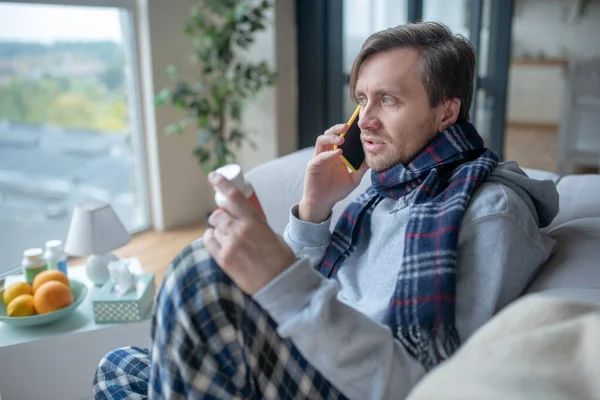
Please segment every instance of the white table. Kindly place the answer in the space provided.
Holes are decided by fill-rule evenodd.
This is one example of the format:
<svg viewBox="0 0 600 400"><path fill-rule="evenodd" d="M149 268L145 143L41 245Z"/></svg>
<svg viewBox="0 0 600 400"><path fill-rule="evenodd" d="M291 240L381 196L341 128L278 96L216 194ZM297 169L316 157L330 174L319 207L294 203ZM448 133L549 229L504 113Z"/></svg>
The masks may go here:
<svg viewBox="0 0 600 400"><path fill-rule="evenodd" d="M124 324L96 324L93 319L91 296L98 290L87 278L82 267L73 267L68 270L69 277L85 283L89 289L86 298L73 313L61 320L51 324L34 327L16 328L0 322L0 391L2 400L44 400L48 399L75 400L92 399L92 382L99 361L106 352L116 348L134 345L148 348L150 337L150 325L149 316L143 321ZM131 268L134 273L141 272L139 265Z"/></svg>

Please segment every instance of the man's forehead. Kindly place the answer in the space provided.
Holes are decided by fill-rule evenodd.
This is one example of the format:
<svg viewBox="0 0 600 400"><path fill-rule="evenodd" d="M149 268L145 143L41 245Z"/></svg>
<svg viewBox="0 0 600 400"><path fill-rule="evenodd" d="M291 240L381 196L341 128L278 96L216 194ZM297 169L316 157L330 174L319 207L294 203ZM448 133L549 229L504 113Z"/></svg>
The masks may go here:
<svg viewBox="0 0 600 400"><path fill-rule="evenodd" d="M369 57L362 63L357 77L356 90L384 91L405 89L415 83L418 83L418 52L413 49L396 49L391 51L375 54Z"/></svg>

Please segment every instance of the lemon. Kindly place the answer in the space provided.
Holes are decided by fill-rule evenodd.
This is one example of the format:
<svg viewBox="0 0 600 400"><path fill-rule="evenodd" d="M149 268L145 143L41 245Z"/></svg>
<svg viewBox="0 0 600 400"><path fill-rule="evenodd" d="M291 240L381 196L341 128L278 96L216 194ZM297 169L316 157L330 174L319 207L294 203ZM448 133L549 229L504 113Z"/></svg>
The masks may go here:
<svg viewBox="0 0 600 400"><path fill-rule="evenodd" d="M29 295L33 294L32 288L28 283L24 282L15 282L6 288L3 294L3 302L7 305L14 299L19 296L25 294Z"/></svg>
<svg viewBox="0 0 600 400"><path fill-rule="evenodd" d="M16 297L8 304L7 309L7 315L10 317L21 317L35 315L34 298L31 294L24 294Z"/></svg>

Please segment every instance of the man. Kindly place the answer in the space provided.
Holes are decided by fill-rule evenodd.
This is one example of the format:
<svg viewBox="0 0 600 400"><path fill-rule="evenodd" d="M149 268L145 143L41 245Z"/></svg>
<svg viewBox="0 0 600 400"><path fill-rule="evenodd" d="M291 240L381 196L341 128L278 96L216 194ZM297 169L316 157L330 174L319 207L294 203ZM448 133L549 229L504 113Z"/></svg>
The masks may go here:
<svg viewBox="0 0 600 400"><path fill-rule="evenodd" d="M151 363L148 350L124 349L109 353L102 361L93 386L98 399L148 391L151 398L342 398L373 399L404 398L425 373L452 355L458 347L497 312L520 295L533 274L549 255L555 243L538 230L552 221L559 205L553 183L530 180L514 163L500 164L469 122L476 54L468 42L437 23L420 23L401 26L377 33L366 40L353 66L350 85L353 98L362 106L359 125L367 162L358 172L350 174L334 149L347 125L334 126L317 139L314 156L307 168L303 197L291 211L290 222L281 241L244 197L219 175L211 174L210 183L229 198L230 208L213 212L203 241L211 259L199 243L186 248L174 261L159 294L153 322ZM329 231L331 208L354 190L370 167L372 186L346 209L333 234Z"/></svg>

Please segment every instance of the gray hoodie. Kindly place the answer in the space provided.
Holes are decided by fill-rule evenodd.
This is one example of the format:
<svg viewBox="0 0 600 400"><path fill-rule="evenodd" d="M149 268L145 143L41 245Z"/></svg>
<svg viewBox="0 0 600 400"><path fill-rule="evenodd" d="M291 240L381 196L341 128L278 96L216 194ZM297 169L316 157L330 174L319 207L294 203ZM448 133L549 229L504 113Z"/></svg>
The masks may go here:
<svg viewBox="0 0 600 400"><path fill-rule="evenodd" d="M289 222L283 237L298 256L299 260L253 297L278 322L278 333L284 338L290 338L308 361L345 395L352 399L402 399L425 374L423 367L411 357L383 322L397 279L403 253L404 233L408 221L411 198L410 194L396 201L387 198L380 202L373 212L370 226L356 249L340 269L334 280L325 278L312 268L322 260L330 239L330 219L318 225L299 220L297 205L292 208ZM520 295L538 268L547 260L555 245L553 240L540 232L540 228L549 224L558 212L558 194L553 182L529 179L515 162L500 163L494 172L475 194L463 218L458 245L457 274L456 325L462 343L496 313Z"/></svg>

